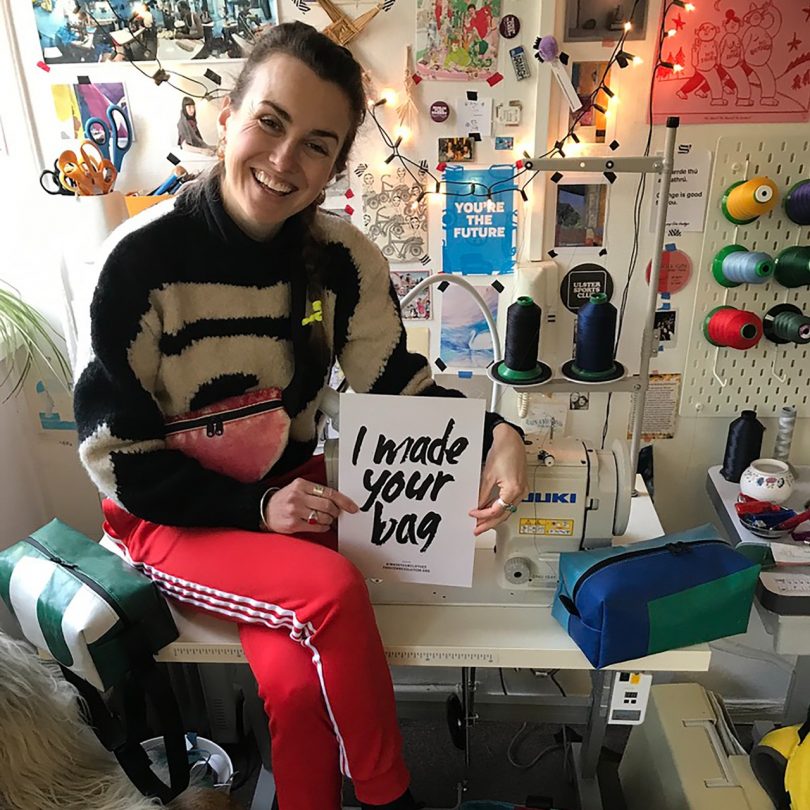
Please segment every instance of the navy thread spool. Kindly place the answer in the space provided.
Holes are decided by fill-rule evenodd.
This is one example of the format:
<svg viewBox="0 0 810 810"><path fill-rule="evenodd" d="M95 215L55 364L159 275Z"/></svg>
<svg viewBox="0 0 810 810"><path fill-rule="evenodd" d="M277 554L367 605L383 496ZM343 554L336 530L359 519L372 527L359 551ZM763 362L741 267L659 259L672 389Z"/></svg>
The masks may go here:
<svg viewBox="0 0 810 810"><path fill-rule="evenodd" d="M771 256L763 252L749 251L742 246L737 244L724 247L715 256L712 263L712 272L716 281L724 287L736 287L742 284L755 284L764 283L774 274L774 262Z"/></svg>
<svg viewBox="0 0 810 810"><path fill-rule="evenodd" d="M764 426L758 421L754 410L743 410L740 416L731 423L729 428L723 463L720 473L728 482L739 483L742 474L752 461L760 457Z"/></svg>
<svg viewBox="0 0 810 810"><path fill-rule="evenodd" d="M784 206L786 214L790 220L799 225L810 225L810 180L803 180L793 186L788 193L784 201Z"/></svg>
<svg viewBox="0 0 810 810"><path fill-rule="evenodd" d="M541 317L541 308L528 296L521 296L507 309L507 324L505 344L504 359L492 368L492 375L498 381L518 387L522 385L534 385L547 381L551 376L551 369L538 360Z"/></svg>
<svg viewBox="0 0 810 810"><path fill-rule="evenodd" d="M562 372L567 378L588 382L602 382L616 379L624 375L624 367L614 359L615 336L617 317L616 308L609 302L605 293L596 293L578 310L575 358L563 365Z"/></svg>

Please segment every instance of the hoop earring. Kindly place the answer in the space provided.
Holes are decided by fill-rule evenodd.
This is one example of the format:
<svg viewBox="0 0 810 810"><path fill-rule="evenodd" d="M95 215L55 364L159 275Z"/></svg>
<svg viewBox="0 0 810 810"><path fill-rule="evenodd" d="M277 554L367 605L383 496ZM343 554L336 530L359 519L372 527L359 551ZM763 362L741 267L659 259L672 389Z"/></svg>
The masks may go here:
<svg viewBox="0 0 810 810"><path fill-rule="evenodd" d="M218 142L216 147L215 154L218 159L224 160L225 140L223 137Z"/></svg>
<svg viewBox="0 0 810 810"><path fill-rule="evenodd" d="M319 207L325 202L326 196L326 192L323 188L317 197L316 197L315 201L315 205Z"/></svg>

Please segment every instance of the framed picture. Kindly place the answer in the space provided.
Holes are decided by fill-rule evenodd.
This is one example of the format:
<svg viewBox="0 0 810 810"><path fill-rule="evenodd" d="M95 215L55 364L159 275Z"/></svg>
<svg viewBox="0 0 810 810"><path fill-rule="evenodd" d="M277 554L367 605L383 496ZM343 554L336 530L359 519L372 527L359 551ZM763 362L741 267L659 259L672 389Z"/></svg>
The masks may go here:
<svg viewBox="0 0 810 810"><path fill-rule="evenodd" d="M111 61L182 61L248 57L260 33L278 23L277 0L230 0L220 3L206 0L156 0L147 3L128 0L97 0L91 1L56 0L56 2L34 2L33 9L44 61L49 64L93 63Z"/></svg>
<svg viewBox="0 0 810 810"><path fill-rule="evenodd" d="M645 36L648 11L648 0L638 0L632 20L628 19L636 0L566 0L566 40L571 41L592 41L617 40L622 34L628 21L632 22L632 27L627 36L627 40L643 40Z"/></svg>
<svg viewBox="0 0 810 810"><path fill-rule="evenodd" d="M567 184L557 184L557 195L555 225L555 247L600 247L604 245L607 198L607 183Z"/></svg>
<svg viewBox="0 0 810 810"><path fill-rule="evenodd" d="M440 162L468 162L473 160L474 156L474 140L468 137L438 138L438 158Z"/></svg>

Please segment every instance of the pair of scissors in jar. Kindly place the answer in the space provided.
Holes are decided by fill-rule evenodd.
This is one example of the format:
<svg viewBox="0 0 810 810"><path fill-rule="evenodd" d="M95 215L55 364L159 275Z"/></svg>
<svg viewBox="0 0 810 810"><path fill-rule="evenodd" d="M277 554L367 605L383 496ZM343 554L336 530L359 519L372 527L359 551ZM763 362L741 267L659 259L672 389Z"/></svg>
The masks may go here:
<svg viewBox="0 0 810 810"><path fill-rule="evenodd" d="M64 183L65 178L62 175L59 166L59 157L53 162L53 169L47 169L42 172L39 180L41 188L47 193L54 196L60 195L73 196L78 193L76 186L70 187Z"/></svg>
<svg viewBox="0 0 810 810"><path fill-rule="evenodd" d="M132 143L132 128L130 120L125 110L117 104L112 104L107 108L105 120L98 117L91 117L85 122L84 129L85 137L94 143L100 150L105 158L113 163L116 171L120 172L124 157L131 147Z"/></svg>
<svg viewBox="0 0 810 810"><path fill-rule="evenodd" d="M80 145L78 157L73 150L64 151L57 160L61 183L65 187L82 196L89 196L109 193L112 189L118 174L116 169L112 162L105 158L97 145L91 141L85 141Z"/></svg>

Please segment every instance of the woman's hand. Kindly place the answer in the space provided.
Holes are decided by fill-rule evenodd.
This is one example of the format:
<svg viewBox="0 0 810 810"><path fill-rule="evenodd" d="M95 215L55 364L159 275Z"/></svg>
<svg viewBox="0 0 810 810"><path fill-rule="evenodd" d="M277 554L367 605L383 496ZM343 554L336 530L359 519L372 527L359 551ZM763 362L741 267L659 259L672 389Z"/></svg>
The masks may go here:
<svg viewBox="0 0 810 810"><path fill-rule="evenodd" d="M502 505L499 500L516 507L528 493L526 456L524 443L519 433L506 423L499 423L493 430L493 442L487 456L482 476L479 497L479 507L468 514L476 518L475 537L492 528L511 517L511 511ZM492 491L496 486L499 492L493 500Z"/></svg>
<svg viewBox="0 0 810 810"><path fill-rule="evenodd" d="M289 484L273 493L265 505L264 520L269 531L284 534L307 533L321 533L329 531L342 510L353 514L358 511L357 505L350 499L336 490L298 477Z"/></svg>

